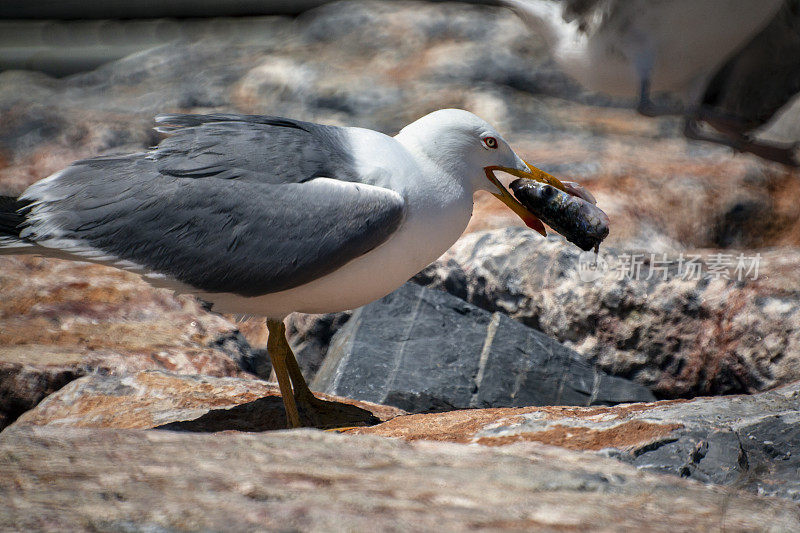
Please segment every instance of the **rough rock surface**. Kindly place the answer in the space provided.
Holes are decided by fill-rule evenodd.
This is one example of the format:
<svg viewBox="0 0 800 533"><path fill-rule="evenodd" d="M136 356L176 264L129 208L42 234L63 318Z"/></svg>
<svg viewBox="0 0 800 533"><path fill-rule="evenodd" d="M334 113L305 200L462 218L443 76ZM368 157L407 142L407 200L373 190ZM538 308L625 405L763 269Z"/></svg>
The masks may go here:
<svg viewBox="0 0 800 533"><path fill-rule="evenodd" d="M169 291L153 289L134 275L113 269L77 263L28 257L0 257L0 429L34 406L43 398L72 380L89 373L127 373L148 369L162 369L177 373L222 376L253 377L246 369L251 369L262 354L253 352L234 324L215 314L205 311L195 299L173 296Z"/></svg>
<svg viewBox="0 0 800 533"><path fill-rule="evenodd" d="M665 531L788 531L800 529L800 512L793 503L646 473L604 457L528 443L504 448L473 447L447 443L409 443L371 437L338 435L310 430L253 435L232 432L210 435L157 431L47 428L10 429L0 434L0 529L135 531L224 530L387 531L412 529L426 531L522 530Z"/></svg>
<svg viewBox="0 0 800 533"><path fill-rule="evenodd" d="M442 291L428 290L413 283L407 283L389 296L358 309L334 337L323 365L312 384L313 389L332 394L396 406L411 412L429 412L471 407L502 407L536 405L605 405L655 399L648 389L624 379L607 375L588 364L576 353L546 336L499 313L492 314Z"/></svg>
<svg viewBox="0 0 800 533"><path fill-rule="evenodd" d="M276 391L243 371L269 372L262 353L251 350L235 322L211 313L193 300L150 288L134 276L101 267L35 259L0 258L0 428L53 393L0 437L0 529L189 530L562 529L593 530L799 530L797 504L737 492L734 487L797 499L797 411L794 388L756 396L612 407L552 407L467 411L396 418L373 430L395 436L442 439L498 445L529 439L594 452L578 452L525 442L505 446L467 446L299 432L249 435L228 431L203 436L200 431L267 429L284 423ZM246 23L259 37L251 40L236 21L223 22L237 38L191 39L128 56L93 71L58 79L34 72L0 72L0 194L14 194L77 159L105 153L140 151L158 142L151 116L161 112L267 113L394 132L425 113L443 107L467 108L493 123L528 162L588 185L612 220L609 261L630 250L676 254L710 247L764 256L762 276L755 282L576 281L574 251L559 239L543 240L529 232L509 231L504 245L485 235L469 236L419 280L463 297L492 312L506 313L571 347L610 374L637 380L664 398L762 389L798 378L797 273L800 269L800 181L796 172L682 138L680 120L639 118L627 105L584 92L545 58L543 42L508 10L455 3L375 2L334 3L295 19L277 17ZM293 341L308 372L314 372L327 339L347 315L318 319L292 318ZM520 222L488 194L478 194L470 233ZM728 485L722 489L639 471L596 453L600 451L638 466ZM187 431L132 431L118 428L166 426ZM155 24L159 39L182 23ZM263 346L263 326L254 325L254 346ZM495 314L499 330L513 323ZM92 424L113 429L63 428Z"/></svg>
<svg viewBox="0 0 800 533"><path fill-rule="evenodd" d="M796 247L800 242L799 174L746 156L733 158L725 148L685 141L679 120L642 118L623 105L581 90L546 59L544 43L507 9L458 3L376 2L351 1L331 4L294 19L278 17L258 19L257 40L227 38L223 33L139 52L89 72L58 79L32 71L0 72L0 194L17 194L31 183L79 159L105 153L144 150L160 139L152 129L152 116L163 111L268 113L305 119L375 128L391 133L429 111L444 107L464 107L492 122L523 157L545 169L583 182L592 190L613 221L608 243L622 250L645 248L648 252L689 250L699 247L732 247L731 252L777 245L787 271L797 272L800 264ZM784 381L792 372L792 339L775 338L771 329L750 334L753 340L739 358L758 360L757 369L722 371L725 381L732 374L745 385L705 384L703 376L718 373L716 353L729 354L730 350L705 349L702 338L710 335L709 346L726 335L709 334L709 320L696 329L679 313L664 313L666 319L681 318L679 341L658 338L643 351L634 314L616 319L624 326L599 341L613 345L604 349L573 346L611 373L638 379L666 397L760 388ZM471 231L520 223L515 216L489 194L478 194ZM564 342L574 342L563 332L585 321L586 310L571 304L560 321L570 326L559 327L542 318L542 330ZM43 262L41 266L57 284L57 263ZM243 34L242 26L226 21L229 36ZM87 279L102 271L87 266L82 276ZM679 374L677 385L659 378ZM669 346L693 351L670 355ZM737 309L733 288L726 303ZM752 293L743 292L741 300L750 306ZM783 287L787 290L797 285L795 276ZM712 313L728 307L707 304ZM307 371L319 364L309 356ZM0 294L7 301L7 285L2 284ZM622 353L634 362L619 362ZM675 369L664 374L660 369L671 365Z"/></svg>
<svg viewBox="0 0 800 533"><path fill-rule="evenodd" d="M286 417L278 386L256 380L239 378L178 375L160 371L145 371L127 375L91 375L73 381L57 392L47 397L33 409L22 415L11 427L52 425L57 426L132 429L165 429L185 431L210 432L229 430L248 431L278 430L286 428ZM340 426L374 424L405 413L396 408L323 395L318 395L321 399L344 403L338 407L339 416L336 421ZM313 423L301 413L304 422Z"/></svg>
<svg viewBox="0 0 800 533"><path fill-rule="evenodd" d="M594 280L579 273L580 261L594 258L569 245L560 237L545 239L520 227L471 234L461 239L444 256L414 279L427 286L440 288L488 310L503 312L571 347L611 375L626 377L651 388L660 398L670 398L758 391L800 379L800 294L796 281L800 255L797 249L762 251L756 280L752 271L740 280L735 271L739 255L728 251L732 264L719 271L725 276L712 274L714 253L699 254L700 277L678 273L679 254L667 255L638 252L639 274L634 274L632 253L606 248L600 253L607 266ZM755 254L746 254L744 263L749 267ZM686 262L693 256L684 253Z"/></svg>
<svg viewBox="0 0 800 533"><path fill-rule="evenodd" d="M531 441L579 450L599 451L648 471L667 473L704 482L732 486L765 495L779 496L800 502L800 382L778 389L753 395L677 400L609 407L531 407L512 409L463 410L446 413L402 416L370 428L358 429L353 432L416 440L421 439L498 446Z"/></svg>
<svg viewBox="0 0 800 533"><path fill-rule="evenodd" d="M295 313L286 318L287 336L291 347L308 382L313 379L326 357L332 337L350 318L352 312L342 312L319 315Z"/></svg>

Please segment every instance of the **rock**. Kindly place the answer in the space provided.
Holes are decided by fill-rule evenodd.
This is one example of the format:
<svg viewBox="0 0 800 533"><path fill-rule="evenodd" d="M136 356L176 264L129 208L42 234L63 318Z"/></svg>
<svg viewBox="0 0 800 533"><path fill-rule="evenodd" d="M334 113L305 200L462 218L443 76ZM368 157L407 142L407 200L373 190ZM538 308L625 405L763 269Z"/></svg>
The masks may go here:
<svg viewBox="0 0 800 533"><path fill-rule="evenodd" d="M797 250L761 251L757 270L740 277L734 270L741 254L748 269L755 261L756 254L727 252L730 265L721 271L732 279L714 279L711 268L715 252L700 254L700 276L678 275L678 261L693 259L693 254L667 255L604 249L598 279L582 278L578 270L580 261L593 260L593 254L579 255L579 250L557 236L546 240L522 227L470 234L455 244L445 255L415 278L420 284L440 288L492 312L502 312L554 338L582 354L585 360L597 364L606 373L631 379L653 390L660 399L759 391L800 379L800 333L795 326L800 317L800 294L795 283L800 256ZM639 276L630 268L634 252L638 254Z"/></svg>
<svg viewBox="0 0 800 533"><path fill-rule="evenodd" d="M197 45L179 44L157 47L104 65L95 70L61 79L50 78L41 74L22 71L0 71L0 107L4 120L0 127L0 194L18 194L28 185L65 167L75 160L103 154L141 152L158 143L160 137L153 129L153 116L164 111L194 108L214 108L229 105L231 85L253 67L249 56L254 49L269 50L271 43L287 35L267 20L260 27L271 40L263 40L253 47L229 45L225 42L202 41Z"/></svg>
<svg viewBox="0 0 800 533"><path fill-rule="evenodd" d="M81 359L70 361L68 353L66 364L57 362L58 354L49 354L43 350L15 362L9 361L8 354L0 354L4 360L0 362L0 430L9 425L23 413L32 408L44 398L82 375L80 368ZM37 365L35 359L45 359L45 365Z"/></svg>
<svg viewBox="0 0 800 533"><path fill-rule="evenodd" d="M38 427L7 430L0 435L0 492L5 496L0 511L0 530L112 530L137 531L220 530L385 531L408 527L421 531L530 530L577 530L708 531L722 528L733 531L790 531L800 529L800 512L794 503L642 472L608 458L530 443L501 448L474 447L447 443L412 443L361 436L348 436L308 430L251 435L231 431L210 435L179 432Z"/></svg>
<svg viewBox="0 0 800 533"><path fill-rule="evenodd" d="M734 486L763 495L778 496L800 502L800 382L782 388L754 395L667 401L606 407L531 407L512 409L484 409L404 416L370 428L358 429L354 433L399 437L409 440L433 440L499 446L531 441L579 450L592 450L614 457L648 471L667 473L708 483Z"/></svg>
<svg viewBox="0 0 800 533"><path fill-rule="evenodd" d="M179 431L212 432L229 430L246 431L262 431L286 428L286 415L278 387L261 381L239 378L178 375L161 371L145 371L127 375L89 375L74 381L47 397L33 409L23 414L11 427L46 426L130 429L166 429ZM321 399L336 402L337 417L332 421L341 427L379 423L405 412L395 408L319 394ZM311 422L301 413L305 422Z"/></svg>
<svg viewBox="0 0 800 533"><path fill-rule="evenodd" d="M650 385L663 397L762 389L797 376L793 334L761 322L748 332L750 317L776 316L780 325L788 322L780 313L796 284L800 182L798 173L745 156L733 158L727 149L683 140L680 120L640 118L625 102L610 101L581 91L545 57L545 46L510 10L454 3L351 1L331 4L294 19L280 17L219 21L87 22L81 35L66 32L103 53L115 53L129 31L133 42L171 43L135 53L91 71L57 79L37 72L4 70L0 80L0 194L14 194L77 159L103 154L146 150L161 139L152 129L152 116L161 112L217 112L266 113L310 120L375 128L390 134L427 112L446 106L470 109L494 124L522 157L546 170L581 181L594 192L613 224L607 243L621 250L641 249L679 253L699 247L731 246L733 253L776 246L769 260L794 276L782 275L783 287L774 282L766 295L730 287L721 303L696 300L716 295L716 290L681 293L677 304L711 314L697 327L680 311L666 311L640 328L637 312L615 318L626 309L608 310L610 326L619 327L609 338L581 334L581 328L591 328L589 308L570 302L558 317L551 302L549 317L532 310L527 323L559 338L612 373ZM489 194L478 194L470 232L521 223ZM37 33L46 42L58 42L66 26L42 20ZM31 390L54 390L66 379L56 364L52 375ZM244 358L246 368L262 373L268 371L263 356L250 351ZM50 338L34 332L42 346L30 344L30 358L54 351ZM222 345L222 351L246 352L242 339L233 332ZM606 295L607 299L633 305L627 284ZM677 321L677 339L665 338L658 332L676 332L669 321L659 325L657 318ZM77 275L84 282L101 270L90 268ZM0 300L10 299L9 285L1 283ZM59 327L70 320L68 308L61 308ZM737 309L744 309L765 307L753 316ZM743 353L732 355L729 346L742 347ZM49 46L70 58L69 49ZM307 371L317 364L310 356ZM621 346L600 346L608 340ZM34 43L35 54L46 52Z"/></svg>
<svg viewBox="0 0 800 533"><path fill-rule="evenodd" d="M441 291L428 290L410 282L388 296L357 310L333 338L326 358L312 385L313 389L327 393L396 406L411 412L424 412L466 408L535 405L604 405L654 399L648 390L627 380L607 375L588 364L577 354L535 330L528 328L500 313L492 314Z"/></svg>
<svg viewBox="0 0 800 533"><path fill-rule="evenodd" d="M268 369L257 362L267 356L261 352L254 352L233 324L220 316L208 312L193 298L173 296L169 291L152 288L135 275L107 267L31 257L0 257L0 284L3 296L0 300L0 429L48 395L76 378L93 372L121 374L148 369L162 369L177 373L253 378L247 370L259 368L268 375Z"/></svg>
<svg viewBox="0 0 800 533"><path fill-rule="evenodd" d="M286 320L287 338L292 349L307 381L311 382L321 366L328 351L331 340L336 332L351 318L351 312L343 312L319 315L296 313L291 314Z"/></svg>

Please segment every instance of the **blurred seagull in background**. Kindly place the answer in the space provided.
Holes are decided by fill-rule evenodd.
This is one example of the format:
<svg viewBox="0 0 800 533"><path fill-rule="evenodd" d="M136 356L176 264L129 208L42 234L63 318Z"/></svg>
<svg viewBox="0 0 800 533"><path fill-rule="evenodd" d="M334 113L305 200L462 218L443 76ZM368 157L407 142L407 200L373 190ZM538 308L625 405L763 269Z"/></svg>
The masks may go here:
<svg viewBox="0 0 800 533"><path fill-rule="evenodd" d="M685 132L689 138L711 141L792 166L798 165L794 146L758 142L748 135L751 131L764 124L800 90L800 0L499 0L500 4L510 7L535 31L541 35L555 60L565 72L588 89L616 96L638 97L637 110L645 116L681 114L687 116ZM663 91L680 100L681 106L656 104L650 96ZM703 122L716 129L716 136L705 133Z"/></svg>
<svg viewBox="0 0 800 533"><path fill-rule="evenodd" d="M406 126L394 138L368 129L329 126L270 116L165 114L156 118L167 138L150 152L82 160L30 186L19 198L0 197L0 254L31 254L105 264L137 272L154 285L196 295L220 311L267 317L270 354L291 427L301 426L301 411L317 425L332 425L330 404L312 396L287 341L283 319L291 312L324 313L356 308L390 293L447 250L463 232L471 218L474 192L485 189L497 197L533 228L544 233L542 222L518 202L494 174L496 170L570 190L555 178L526 164L491 125L465 110L438 110Z"/></svg>
<svg viewBox="0 0 800 533"><path fill-rule="evenodd" d="M800 166L796 137L785 138L778 142L759 142L751 137L757 130L770 124L790 102L796 101L796 96L800 91L800 0L789 0L784 3L772 21L743 48L732 56L716 73L707 85L694 117L687 121L687 135L701 140L708 140L729 146L739 151L744 151L791 166ZM712 137L698 127L703 122L713 127L720 134ZM793 134L800 130L796 125Z"/></svg>

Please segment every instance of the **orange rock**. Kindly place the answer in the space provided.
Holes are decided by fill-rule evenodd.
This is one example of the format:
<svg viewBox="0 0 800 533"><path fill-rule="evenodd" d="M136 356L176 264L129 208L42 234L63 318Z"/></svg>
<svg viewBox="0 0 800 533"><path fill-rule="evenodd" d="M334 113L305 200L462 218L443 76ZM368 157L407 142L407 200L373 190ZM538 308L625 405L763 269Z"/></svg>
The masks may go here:
<svg viewBox="0 0 800 533"><path fill-rule="evenodd" d="M129 429L149 429L154 428L206 432L231 430L246 431L258 431L286 429L286 417L278 386L261 381L251 379L180 375L159 371L145 371L128 375L90 375L73 381L21 416L11 427L36 426L60 426ZM338 425L353 426L378 423L405 413L401 409L326 395L318 394L318 398L331 402L328 406L335 411Z"/></svg>
<svg viewBox="0 0 800 533"><path fill-rule="evenodd" d="M348 430L354 434L392 437L412 441L444 441L503 448L520 443L537 443L575 450L600 452L649 471L667 473L708 483L731 485L763 495L771 495L796 500L800 484L798 477L800 430L796 422L800 413L800 382L752 395L713 397L621 405L610 407L532 407L508 409L486 409L400 416L376 426Z"/></svg>
<svg viewBox="0 0 800 533"><path fill-rule="evenodd" d="M656 440L669 436L684 425L677 423L654 423L635 418L653 407L674 402L657 402L649 404L629 404L612 407L537 407L464 410L441 413L400 416L376 426L349 430L353 434L370 434L414 440L428 440L478 444L490 446L499 446L522 442L536 442L580 450L597 450L607 448L631 449L644 446ZM542 420L542 424L533 429L523 424L527 420Z"/></svg>
<svg viewBox="0 0 800 533"><path fill-rule="evenodd" d="M162 369L178 373L238 377L250 380L253 376L240 368L239 359L249 355L249 345L239 337L235 324L216 314L209 313L192 297L174 297L170 291L153 288L133 274L107 267L26 256L0 257L0 384L0 429L48 395L72 380L91 372L118 374L151 369Z"/></svg>

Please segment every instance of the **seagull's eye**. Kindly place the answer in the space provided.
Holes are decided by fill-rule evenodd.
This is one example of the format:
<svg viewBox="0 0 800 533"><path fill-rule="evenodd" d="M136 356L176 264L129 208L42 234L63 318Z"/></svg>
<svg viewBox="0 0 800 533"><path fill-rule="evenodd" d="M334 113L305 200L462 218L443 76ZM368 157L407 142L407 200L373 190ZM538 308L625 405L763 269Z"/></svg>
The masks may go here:
<svg viewBox="0 0 800 533"><path fill-rule="evenodd" d="M488 137L483 138L483 142L485 146L491 149L495 149L498 147L498 143L496 139L496 138L490 136Z"/></svg>

